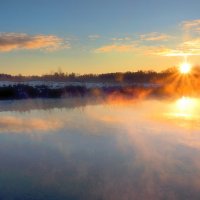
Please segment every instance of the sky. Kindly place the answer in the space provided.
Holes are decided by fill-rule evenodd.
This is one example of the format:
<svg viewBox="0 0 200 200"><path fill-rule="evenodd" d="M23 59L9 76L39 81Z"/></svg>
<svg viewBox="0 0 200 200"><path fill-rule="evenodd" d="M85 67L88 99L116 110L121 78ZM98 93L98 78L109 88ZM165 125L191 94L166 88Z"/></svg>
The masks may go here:
<svg viewBox="0 0 200 200"><path fill-rule="evenodd" d="M38 75L55 72L59 70L69 73L74 72L79 74L90 73L96 73L119 72L143 70L153 70L160 71L173 66L177 66L186 59L194 65L199 65L198 61L200 57L200 16L199 12L200 4L200 0L19 0L15 1L11 0L0 0L0 65L1 73L32 75Z"/></svg>

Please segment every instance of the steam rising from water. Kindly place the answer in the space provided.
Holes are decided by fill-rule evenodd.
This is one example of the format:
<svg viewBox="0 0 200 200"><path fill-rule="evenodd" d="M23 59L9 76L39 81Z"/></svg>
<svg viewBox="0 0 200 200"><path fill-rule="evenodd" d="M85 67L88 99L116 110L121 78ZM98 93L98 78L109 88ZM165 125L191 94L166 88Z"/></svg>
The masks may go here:
<svg viewBox="0 0 200 200"><path fill-rule="evenodd" d="M143 99L126 99L121 97L113 96L106 99L88 101L84 99L77 101L77 108L73 98L65 104L63 103L61 108L55 108L59 103L59 99L53 105L51 100L48 109L43 110L31 101L31 110L24 112L8 111L0 112L0 158L2 163L0 171L3 165L13 173L17 170L19 175L17 179L23 185L23 177L29 177L31 184L37 184L33 187L45 192L44 188L51 188L51 194L55 197L59 196L66 199L73 195L79 199L83 196L87 199L124 199L186 199L190 197L197 200L200 196L199 190L200 166L199 154L200 150L200 143L199 132L200 128L199 109L199 100L186 97L174 100ZM32 185L26 185L32 193L32 196L36 198L38 194L31 190ZM13 180L16 175L6 175L5 180ZM10 165L7 160L14 160L15 165ZM19 183L14 186L16 191L19 191ZM38 135L43 139L38 141ZM16 165L19 161L22 166ZM25 106L25 101L20 105ZM9 133L20 133L14 135ZM9 185L9 181L4 183Z"/></svg>

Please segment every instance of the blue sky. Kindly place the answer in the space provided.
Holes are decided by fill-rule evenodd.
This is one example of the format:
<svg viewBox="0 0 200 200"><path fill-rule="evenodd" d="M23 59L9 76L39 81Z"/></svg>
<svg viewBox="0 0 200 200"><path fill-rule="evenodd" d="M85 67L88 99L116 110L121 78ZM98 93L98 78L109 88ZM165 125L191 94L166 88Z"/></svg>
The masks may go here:
<svg viewBox="0 0 200 200"><path fill-rule="evenodd" d="M200 1L196 0L119 0L43 0L0 0L0 67L4 73L40 74L55 71L59 68L66 72L87 73L97 73L113 71L122 71L144 69L150 69L161 70L169 66L178 64L181 60L181 55L186 54L191 56L191 61L196 64L199 54L197 50L191 53L190 48L185 46L195 40L195 46L198 50L199 39L198 32L200 13L199 15ZM177 54L177 56L167 56L163 53L159 53L159 49L168 54ZM184 27L184 23L193 25ZM185 30L185 27L191 30Z"/></svg>

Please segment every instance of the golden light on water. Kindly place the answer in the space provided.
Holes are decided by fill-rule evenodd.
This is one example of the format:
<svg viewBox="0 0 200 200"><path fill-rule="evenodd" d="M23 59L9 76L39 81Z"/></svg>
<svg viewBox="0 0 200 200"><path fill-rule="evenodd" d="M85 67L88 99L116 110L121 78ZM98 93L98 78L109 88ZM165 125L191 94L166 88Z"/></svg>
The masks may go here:
<svg viewBox="0 0 200 200"><path fill-rule="evenodd" d="M200 109L200 99L196 98L188 97L184 96L174 101L173 101L167 103L166 101L166 107L163 113L161 110L163 119L173 124L174 125L178 125L179 127L191 129L195 129L200 127L200 123L199 125L200 119L200 115L199 117ZM161 109L163 109L164 106L163 105Z"/></svg>
<svg viewBox="0 0 200 200"><path fill-rule="evenodd" d="M188 97L183 97L179 99L178 99L175 104L174 111L174 115L178 117L192 118L197 114L195 114L198 107L198 103L196 99Z"/></svg>
<svg viewBox="0 0 200 200"><path fill-rule="evenodd" d="M188 74L191 70L191 64L190 64L186 62L185 62L181 64L180 67L180 72L183 74Z"/></svg>
<svg viewBox="0 0 200 200"><path fill-rule="evenodd" d="M196 98L186 97L184 96L169 104L169 108L168 106L167 111L165 114L167 116L171 119L174 119L172 120L179 118L177 119L192 120L200 120L199 111L200 113L200 100Z"/></svg>

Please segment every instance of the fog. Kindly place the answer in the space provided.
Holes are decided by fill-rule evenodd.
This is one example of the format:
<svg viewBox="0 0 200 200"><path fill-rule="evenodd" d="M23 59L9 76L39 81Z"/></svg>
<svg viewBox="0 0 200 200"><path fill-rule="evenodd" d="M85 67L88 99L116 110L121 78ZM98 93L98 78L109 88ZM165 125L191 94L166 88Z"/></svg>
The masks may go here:
<svg viewBox="0 0 200 200"><path fill-rule="evenodd" d="M140 98L134 99L110 96L109 98L99 99L76 98L56 100L42 100L4 101L0 102L0 155L1 163L0 168L1 174L0 195L1 199L27 198L38 199L50 198L55 199L146 199L200 199L200 193L200 161L199 157L200 149L200 143L199 132L200 128L199 107L199 98L182 97L175 99L154 99Z"/></svg>

